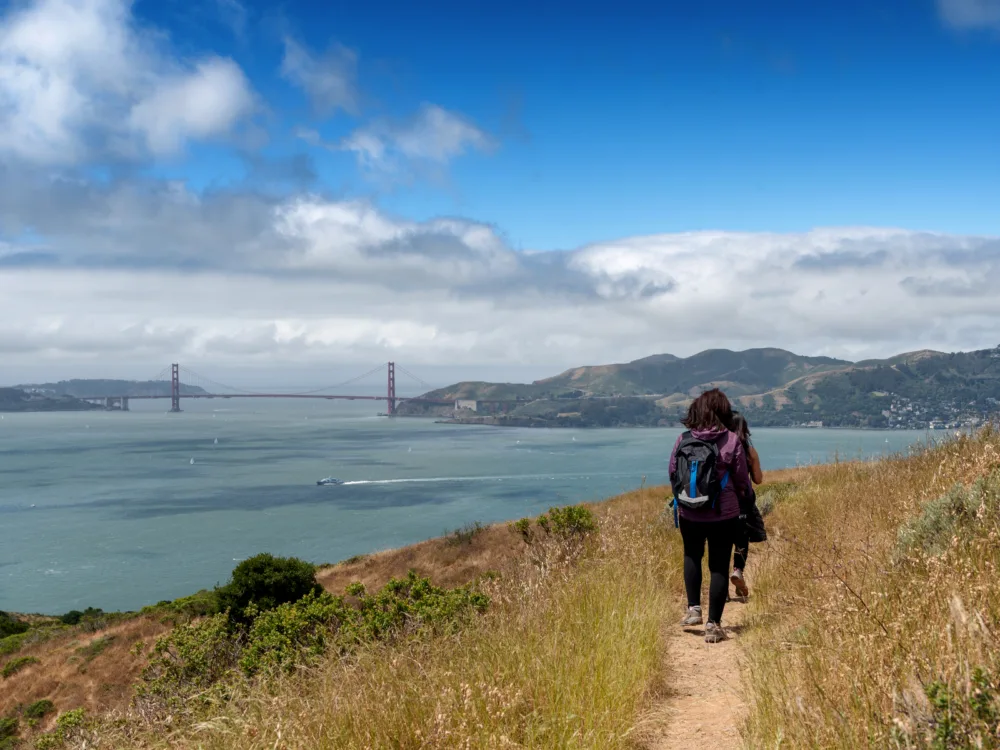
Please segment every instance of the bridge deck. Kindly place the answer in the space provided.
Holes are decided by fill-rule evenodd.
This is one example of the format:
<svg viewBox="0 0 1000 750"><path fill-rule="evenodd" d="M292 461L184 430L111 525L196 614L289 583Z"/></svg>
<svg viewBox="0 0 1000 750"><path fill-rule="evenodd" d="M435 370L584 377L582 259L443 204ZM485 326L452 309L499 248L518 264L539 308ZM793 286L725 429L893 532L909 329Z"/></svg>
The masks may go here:
<svg viewBox="0 0 1000 750"><path fill-rule="evenodd" d="M243 394L187 394L181 393L180 398L185 400L190 399L214 399L251 398L287 398L304 399L389 401L388 396L334 395L312 394L275 394L265 393ZM81 400L91 401L124 398L132 400L172 399L170 394L162 395L128 395L77 396ZM452 404L454 401L428 399L417 397L410 398L402 397L396 397L397 402L411 401L436 404Z"/></svg>

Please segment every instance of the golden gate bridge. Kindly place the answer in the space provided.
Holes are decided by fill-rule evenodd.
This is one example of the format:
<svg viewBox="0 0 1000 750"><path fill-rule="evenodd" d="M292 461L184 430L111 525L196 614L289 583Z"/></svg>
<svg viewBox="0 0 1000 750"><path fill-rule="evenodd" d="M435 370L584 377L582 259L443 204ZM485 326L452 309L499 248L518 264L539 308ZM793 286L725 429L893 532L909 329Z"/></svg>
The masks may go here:
<svg viewBox="0 0 1000 750"><path fill-rule="evenodd" d="M396 371L398 370L428 390L432 387L394 362L389 362L360 375L338 384L308 391L282 393L250 391L222 384L175 363L166 368L153 378L153 382L165 382L166 372L170 370L170 391L161 393L131 394L94 396L84 395L77 397L85 401L102 404L108 409L128 411L130 400L171 399L171 412L181 412L180 399L279 398L303 399L383 401L387 403L386 416L394 416L399 404L403 402L413 402L450 405L454 401L416 397L396 397ZM385 395L367 395L332 393L328 391L346 388L383 370L387 373ZM195 380L201 381L223 392L185 392L181 378L182 372Z"/></svg>

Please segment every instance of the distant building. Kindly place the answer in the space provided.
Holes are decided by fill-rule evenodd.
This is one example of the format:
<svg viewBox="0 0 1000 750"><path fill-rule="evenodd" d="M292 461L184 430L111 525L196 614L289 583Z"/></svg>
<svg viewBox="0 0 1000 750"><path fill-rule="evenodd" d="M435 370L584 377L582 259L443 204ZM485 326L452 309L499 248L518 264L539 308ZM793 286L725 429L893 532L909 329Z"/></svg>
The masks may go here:
<svg viewBox="0 0 1000 750"><path fill-rule="evenodd" d="M478 411L478 402L475 400L456 400L455 405L455 410L460 410L464 409L474 411Z"/></svg>

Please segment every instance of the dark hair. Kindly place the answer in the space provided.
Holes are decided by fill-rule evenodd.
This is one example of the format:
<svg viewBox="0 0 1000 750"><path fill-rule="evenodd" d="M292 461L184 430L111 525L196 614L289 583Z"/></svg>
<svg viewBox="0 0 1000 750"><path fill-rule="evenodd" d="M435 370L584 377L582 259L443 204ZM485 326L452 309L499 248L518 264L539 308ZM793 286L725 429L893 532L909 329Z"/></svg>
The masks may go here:
<svg viewBox="0 0 1000 750"><path fill-rule="evenodd" d="M746 452L752 444L751 438L751 432L746 418L739 411L733 411L733 432L735 432L741 441Z"/></svg>
<svg viewBox="0 0 1000 750"><path fill-rule="evenodd" d="M733 411L728 398L720 389L716 388L703 393L690 404L686 417L680 422L689 429L718 429L733 430Z"/></svg>

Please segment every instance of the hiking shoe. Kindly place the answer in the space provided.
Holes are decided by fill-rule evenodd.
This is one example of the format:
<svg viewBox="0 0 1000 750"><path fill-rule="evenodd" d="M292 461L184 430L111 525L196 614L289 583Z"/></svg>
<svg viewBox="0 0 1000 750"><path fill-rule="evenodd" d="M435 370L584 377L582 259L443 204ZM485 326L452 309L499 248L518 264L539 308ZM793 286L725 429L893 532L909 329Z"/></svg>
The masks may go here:
<svg viewBox="0 0 1000 750"><path fill-rule="evenodd" d="M720 624L709 621L706 625L705 630L705 643L716 643L722 641L727 640L728 636Z"/></svg>
<svg viewBox="0 0 1000 750"><path fill-rule="evenodd" d="M700 625L702 622L702 612L700 606L693 606L688 608L687 616L682 620L682 626L689 626Z"/></svg>
<svg viewBox="0 0 1000 750"><path fill-rule="evenodd" d="M748 597L749 591L743 576L742 570L734 569L730 577L730 581L734 585L737 595L744 598Z"/></svg>

